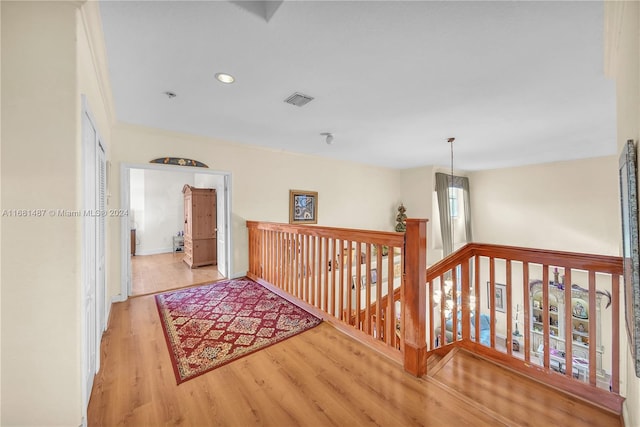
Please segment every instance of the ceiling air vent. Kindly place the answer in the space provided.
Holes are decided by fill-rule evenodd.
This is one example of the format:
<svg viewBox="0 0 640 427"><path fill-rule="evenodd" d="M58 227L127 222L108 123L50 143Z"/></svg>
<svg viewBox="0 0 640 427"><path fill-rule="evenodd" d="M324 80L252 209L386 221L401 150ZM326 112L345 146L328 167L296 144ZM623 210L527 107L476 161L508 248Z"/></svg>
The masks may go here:
<svg viewBox="0 0 640 427"><path fill-rule="evenodd" d="M284 102L301 107L305 105L315 98L313 98L313 97L296 92L287 98Z"/></svg>

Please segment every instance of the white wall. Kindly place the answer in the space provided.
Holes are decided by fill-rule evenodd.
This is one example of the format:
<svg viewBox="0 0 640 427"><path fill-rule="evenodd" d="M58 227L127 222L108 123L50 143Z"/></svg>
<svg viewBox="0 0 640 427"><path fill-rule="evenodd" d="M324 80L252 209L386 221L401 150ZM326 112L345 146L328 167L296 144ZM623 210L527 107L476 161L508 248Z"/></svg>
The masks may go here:
<svg viewBox="0 0 640 427"><path fill-rule="evenodd" d="M427 265L431 265L442 258L442 252L434 249L432 211L433 207L432 198L432 193L435 188L435 168L431 165L422 167L402 170L401 175L401 182L398 202L402 202L407 210L406 213L409 218L425 218L430 220L427 223ZM394 215L398 213L395 209Z"/></svg>
<svg viewBox="0 0 640 427"><path fill-rule="evenodd" d="M615 156L475 172L470 173L472 224L474 238L476 242L619 256L620 230L621 230L619 211L617 161Z"/></svg>
<svg viewBox="0 0 640 427"><path fill-rule="evenodd" d="M118 125L113 130L113 169L119 171L121 163L138 164L147 163L150 159L167 156L177 156L199 160L209 165L212 170L230 172L232 176L231 236L234 271L229 272L229 276L245 275L248 267L248 247L246 220L289 222L289 189L298 189L319 192L318 223L322 225L392 231L395 226L395 215L400 192L400 171L289 153L235 144L214 139L127 125ZM119 233L111 233L112 239L111 246L112 260L117 259L121 246ZM119 201L119 174L113 174L113 201ZM117 277L120 273L119 260L110 265L110 276ZM110 295L117 295L120 290L120 283L110 282Z"/></svg>
<svg viewBox="0 0 640 427"><path fill-rule="evenodd" d="M79 209L82 205L80 123L81 111L81 93L85 94L100 131L108 145L109 139L108 118L93 67L88 38L78 13L79 2L1 2L2 56L2 163L1 167L2 209ZM2 251L2 334L1 425L54 425L77 426L82 422L80 313L81 309L81 219L47 215L43 217L2 217Z"/></svg>
<svg viewBox="0 0 640 427"><path fill-rule="evenodd" d="M617 118L617 139L618 153L621 154L624 145L628 139L633 139L637 144L640 139L640 41L638 35L640 31L640 4L636 2L626 2L606 1L605 6L605 54L607 70L610 76L616 80ZM626 347L627 339L626 328L622 327L620 339L622 345L621 352L621 393L626 397L625 406L625 426L640 426L640 379L635 376L635 366L631 351ZM621 310L622 321L624 326L624 310ZM624 301L624 295L621 291L621 301Z"/></svg>
<svg viewBox="0 0 640 427"><path fill-rule="evenodd" d="M184 205L182 189L186 184L194 186L194 174L190 172L166 172L154 170L143 170L143 182L141 186L136 170L132 170L131 181L131 205L135 216L136 238L136 255L147 255L173 252L173 236L184 230Z"/></svg>

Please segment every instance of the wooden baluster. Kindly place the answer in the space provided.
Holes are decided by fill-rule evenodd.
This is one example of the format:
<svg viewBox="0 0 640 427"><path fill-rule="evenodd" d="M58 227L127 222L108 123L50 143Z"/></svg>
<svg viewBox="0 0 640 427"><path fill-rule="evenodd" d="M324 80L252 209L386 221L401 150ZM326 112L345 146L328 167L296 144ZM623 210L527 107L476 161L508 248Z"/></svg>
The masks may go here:
<svg viewBox="0 0 640 427"><path fill-rule="evenodd" d="M588 316L589 331L588 335L589 343L589 382L592 386L596 386L596 351L597 345L596 332L596 317L597 313L596 306L596 279L594 270L590 270L588 274L589 303Z"/></svg>
<svg viewBox="0 0 640 427"><path fill-rule="evenodd" d="M443 346L447 344L446 333L446 295L444 281L444 275L439 276L440 296L440 326L441 332L440 341L440 345Z"/></svg>
<svg viewBox="0 0 640 427"><path fill-rule="evenodd" d="M350 325L354 325L353 316L352 298L354 290L355 290L353 276L352 274L353 270L353 242L349 239L347 250L347 284L348 282L347 289L348 289L347 296L347 301L346 306L348 318L347 321Z"/></svg>
<svg viewBox="0 0 640 427"><path fill-rule="evenodd" d="M324 246L323 273L324 282L323 289L323 302L322 309L326 312L328 312L328 304L329 282L329 269L330 255L329 251L330 245L330 238L323 238Z"/></svg>
<svg viewBox="0 0 640 427"><path fill-rule="evenodd" d="M616 394L619 393L619 385L620 369L618 361L620 361L620 346L619 342L620 332L620 305L619 301L620 289L620 275L616 274L612 274L612 332L612 359L613 361L612 366L611 391Z"/></svg>
<svg viewBox="0 0 640 427"><path fill-rule="evenodd" d="M530 305L529 271L529 262L523 262L523 281L524 315L524 327L523 325L524 333L524 350L525 362L530 363L530 357L531 347L530 343L531 335L531 317L532 315Z"/></svg>
<svg viewBox="0 0 640 427"><path fill-rule="evenodd" d="M357 329L361 329L361 271L362 267L361 258L361 243L357 241L355 246L356 254L356 277L355 284L356 308L355 313L356 321L355 325Z"/></svg>
<svg viewBox="0 0 640 427"><path fill-rule="evenodd" d="M338 267L340 272L339 274L338 309L337 316L339 319L344 321L344 303L345 281L345 260L344 245L345 241L341 239L338 242Z"/></svg>
<svg viewBox="0 0 640 427"><path fill-rule="evenodd" d="M572 310L571 269L565 267L564 270L565 282L564 291L565 311L564 315L565 331L565 349L566 375L570 378L572 378L573 368L573 333Z"/></svg>
<svg viewBox="0 0 640 427"><path fill-rule="evenodd" d="M549 310L549 267L547 264L543 264L542 276L543 306L542 310L543 322L543 334L544 352L543 363L544 367L549 368L550 366L550 342L549 335L550 337Z"/></svg>
<svg viewBox="0 0 640 427"><path fill-rule="evenodd" d="M457 287L457 265L451 271L452 290L451 288L453 306L451 309L452 333L452 339L454 342L458 340L458 318Z"/></svg>
<svg viewBox="0 0 640 427"><path fill-rule="evenodd" d="M429 350L435 349L435 330L434 323L435 319L434 312L434 286L432 278L427 284L428 288L428 301L427 305L428 309L429 327Z"/></svg>
<svg viewBox="0 0 640 427"><path fill-rule="evenodd" d="M512 279L511 275L512 273L512 267L511 260L507 258L506 263L506 299L504 295L503 297L506 304L506 338L505 342L507 349L507 354L512 355L513 348L512 321L513 317L512 308L512 291L511 293Z"/></svg>
<svg viewBox="0 0 640 427"><path fill-rule="evenodd" d="M476 298L476 304L475 308L476 312L474 317L475 321L475 333L476 341L479 341L481 327L480 322L481 293L480 290L480 256L476 255L474 259L474 263L475 267L474 271L475 277L475 285L474 289Z"/></svg>
<svg viewBox="0 0 640 427"><path fill-rule="evenodd" d="M385 335L384 330L384 313L382 305L382 294L381 290L384 285L383 280L383 273L384 269L382 263L382 246L378 244L376 255L377 255L376 264L377 273L376 280L376 318L376 324L375 326L378 340L384 339ZM387 305L392 294L387 294ZM386 278L389 280L389 274L392 276L394 272L390 271Z"/></svg>
<svg viewBox="0 0 640 427"><path fill-rule="evenodd" d="M371 273L371 245L366 243L366 261L364 273L365 285L365 322L364 329L367 334L372 335L371 322Z"/></svg>
<svg viewBox="0 0 640 427"><path fill-rule="evenodd" d="M470 317L471 306L470 302L469 263L468 261L464 261L461 266L461 290L462 312L461 320L462 328L462 340L469 340L471 335L470 330Z"/></svg>
<svg viewBox="0 0 640 427"><path fill-rule="evenodd" d="M335 316L336 292L336 285L337 287L336 278L336 272L338 268L338 260L336 255L336 251L337 245L336 239L331 239L330 261L331 263L331 279L330 296L328 313Z"/></svg>
<svg viewBox="0 0 640 427"><path fill-rule="evenodd" d="M490 345L494 350L496 346L495 339L496 309L495 286L495 260L493 257L489 257L489 280L490 284L489 289L489 298L491 310L490 311ZM479 343L480 339L479 335L476 335L476 339Z"/></svg>
<svg viewBox="0 0 640 427"><path fill-rule="evenodd" d="M395 316L394 311L395 307L394 292L395 277L394 264L394 247L389 246L387 257L387 269L388 273L387 288L387 302L385 314L385 340L388 345L393 346L395 345ZM380 288L383 285L381 281Z"/></svg>

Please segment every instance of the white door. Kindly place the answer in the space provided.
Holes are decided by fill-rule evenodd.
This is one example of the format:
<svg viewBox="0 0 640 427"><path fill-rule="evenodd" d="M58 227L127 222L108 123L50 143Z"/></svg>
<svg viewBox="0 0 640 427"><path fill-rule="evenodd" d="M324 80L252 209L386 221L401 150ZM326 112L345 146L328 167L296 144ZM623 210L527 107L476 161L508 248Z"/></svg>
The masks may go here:
<svg viewBox="0 0 640 427"><path fill-rule="evenodd" d="M96 265L96 297L98 321L97 325L99 338L106 329L106 274L105 249L106 245L105 232L107 214L106 197L106 154L102 142L98 138L97 145L97 171L98 173L96 193L98 197L97 204L99 214L97 218ZM99 370L99 356L97 362L97 370ZM97 350L98 355L100 351L98 343Z"/></svg>
<svg viewBox="0 0 640 427"><path fill-rule="evenodd" d="M107 311L106 300L105 236L106 214L106 157L105 148L83 97L82 129L83 169L83 198L81 219L83 232L82 243L82 343L82 375L83 415L85 415L92 389L94 378L100 367L100 341L106 326L106 315Z"/></svg>
<svg viewBox="0 0 640 427"><path fill-rule="evenodd" d="M84 172L83 205L83 213L81 217L83 222L83 242L82 259L83 275L82 297L83 317L82 321L83 339L83 405L88 404L94 377L97 371L97 358L99 354L97 350L97 330L98 326L96 308L96 276L97 267L95 250L97 241L96 230L96 217L90 214L92 209L95 209L96 195L95 189L97 184L96 173L96 131L87 112L83 111L82 123Z"/></svg>

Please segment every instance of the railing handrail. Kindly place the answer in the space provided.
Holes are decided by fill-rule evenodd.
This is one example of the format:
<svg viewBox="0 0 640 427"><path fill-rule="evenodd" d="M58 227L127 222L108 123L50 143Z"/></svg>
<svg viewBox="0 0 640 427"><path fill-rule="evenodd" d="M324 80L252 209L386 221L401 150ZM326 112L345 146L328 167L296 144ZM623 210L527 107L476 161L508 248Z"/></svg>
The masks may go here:
<svg viewBox="0 0 640 427"><path fill-rule="evenodd" d="M462 305L454 303L453 312L460 310L461 322L453 322L450 331L454 342L445 341L445 328L441 327L437 335L446 344L465 347L480 354L494 358L510 367L539 379L547 384L561 388L617 413L621 412L623 398L619 395L620 317L619 287L623 274L623 261L621 257L478 243L469 243L452 254L429 267L426 274L426 281L430 299L434 296L434 282L438 282L441 290L442 283L448 276L455 284L459 278ZM570 286L560 287L566 300L571 300L574 287L571 271L585 271L588 284L588 303L590 308L596 305L596 274L610 275L611 296L611 366L609 390L597 387L595 363L597 343L595 316L589 316L589 353L588 384L570 378L574 371L571 357L566 357L564 375L550 375L550 352L549 287L542 286L545 315L543 321L543 351L541 355L543 361L541 366L530 364L530 352L535 351L530 347L531 309L529 305L531 278L530 265L540 265L543 269L538 273L542 278L536 282L562 285L557 276L551 281L550 267L562 268ZM480 310L480 258L488 259L488 271L484 269L488 282L488 295L493 294L496 283L496 262L503 262L501 269L506 282L505 315L506 319L513 319L512 294L515 279L512 275L512 263L522 263L521 277L523 290L522 297L524 301L522 322L524 342L523 360L513 356L511 346L515 340L511 321L507 321L505 338L506 354L496 351L496 310L493 302L489 308L490 344L481 345L477 338L480 334L479 316L475 317L474 325L470 322L472 310L468 304L472 295L476 298L475 307ZM437 318L431 309L428 314L430 324L436 323L444 324L445 316L442 309ZM565 327L564 336L566 345L564 350L572 355L571 330ZM431 326L430 351L440 352L442 344L434 344L434 330ZM563 318L566 324L570 324L571 312L565 309ZM439 304L444 305L444 293ZM454 289L453 302L457 298ZM474 331L476 339L470 339ZM462 276L457 276L460 267Z"/></svg>
<svg viewBox="0 0 640 427"><path fill-rule="evenodd" d="M462 261L473 256L483 256L516 260L535 264L554 265L575 269L594 270L603 273L623 275L623 261L621 257L544 249L529 248L513 246L478 243L468 243L454 253L427 268L427 280L443 274Z"/></svg>
<svg viewBox="0 0 640 427"><path fill-rule="evenodd" d="M406 370L419 377L426 372L426 357L429 351L439 352L442 345L447 343L446 332L451 332L455 345L464 346L483 355L497 358L512 368L526 372L552 386L565 387L571 379L572 367L571 357L567 359L565 375L549 375L549 320L544 320L544 338L543 365L532 366L530 362L530 309L529 305L530 265L542 276L542 283L549 282L549 267L557 267L565 272L568 283L572 283L571 270L588 272L589 290L595 290L597 274L611 274L612 312L612 353L611 392L603 396L596 387L594 363L589 366L589 386L595 386L586 391L569 384L570 392L617 411L621 406L619 393L619 310L618 291L623 269L622 257L479 243L469 243L444 259L426 268L426 219L407 219L406 233L355 229L314 225L247 221L249 233L249 277L273 285L314 309L329 315L326 319L342 330L369 341L392 358L404 364ZM524 362L512 356L512 321L506 322L505 353L496 351L496 312L493 302L490 308L490 346L480 344L480 316L475 316L475 323L471 326L471 311L467 306L474 296L479 311L481 300L494 293L496 284L496 265L504 266L506 319L513 319L512 296L512 263L522 263L521 279L523 308ZM445 300L442 286L447 282L460 284L459 290L453 287L451 301L461 301L462 307L454 306L450 311L461 310L461 323L452 322L452 331L445 330ZM490 289L480 298L481 265L487 265L481 258L488 258L488 271L483 271ZM433 303L435 286L440 286L439 314L435 317ZM589 343L595 342L596 333L590 318ZM440 343L435 343L434 327L440 324ZM549 289L545 286L543 307L548 307ZM374 268L378 269L377 286L369 273ZM589 361L594 360L596 351L593 345L589 347ZM565 296L570 300L572 287L564 287ZM384 244L391 250L383 263ZM589 296L589 305L595 305L595 292ZM399 301L401 305L399 313L393 306ZM393 281L399 277L401 287L396 286ZM568 341L571 333L567 328L565 337ZM569 340L566 351L571 351L572 344ZM571 314L565 310L565 321Z"/></svg>
<svg viewBox="0 0 640 427"><path fill-rule="evenodd" d="M403 246L405 237L404 233L396 232L381 231L322 226L315 225L290 224L267 222L247 221L247 228L255 228L261 230L284 232L320 237L338 239L346 239L359 242L395 246Z"/></svg>

